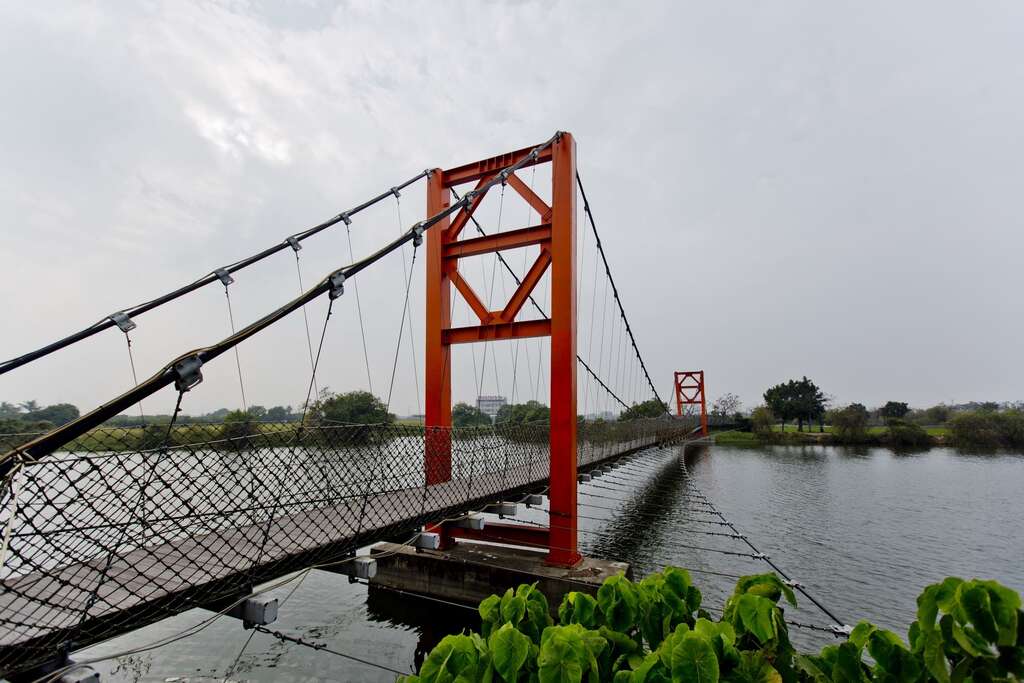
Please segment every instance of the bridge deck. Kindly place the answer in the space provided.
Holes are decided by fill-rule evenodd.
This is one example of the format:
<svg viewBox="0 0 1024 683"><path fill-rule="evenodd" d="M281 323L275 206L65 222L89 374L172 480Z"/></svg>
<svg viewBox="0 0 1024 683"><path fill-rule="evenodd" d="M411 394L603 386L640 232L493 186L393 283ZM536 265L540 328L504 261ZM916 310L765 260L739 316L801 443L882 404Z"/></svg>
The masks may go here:
<svg viewBox="0 0 1024 683"><path fill-rule="evenodd" d="M80 551L70 542L63 558L58 550L68 523L59 516L16 526L11 545L16 562L8 563L0 589L0 672L19 670L52 656L58 647L81 647L195 607L233 598L291 571L345 557L353 548L409 532L426 523L543 486L548 480L547 444L517 444L512 456L490 445L490 455L474 455L468 462L457 453L451 481L427 487L410 482L390 490L356 493L353 481L340 482L329 458L322 459L317 490L296 487L287 500L272 502L269 514L255 523L221 525L222 516L238 511L219 499L208 512L188 515L187 526L174 521L177 536L167 531L167 516L149 514L150 523L139 523L123 500L106 525L82 525L80 513L64 512L80 521L76 534L93 542L92 552ZM583 470L659 442L666 434L655 432L580 449L578 466ZM197 475L178 487L177 495L197 500L214 490ZM272 501L253 488L248 503ZM422 459L414 459L409 471L419 469L418 481L422 483ZM209 478L223 488L227 469ZM120 533L110 553L112 528ZM28 497L35 499L46 492L40 489ZM124 537L125 529L131 529L131 540ZM101 537L93 526L104 526ZM102 479L110 485L111 471ZM325 501L314 507L309 500ZM31 504L20 500L19 509ZM98 504L89 506L97 514Z"/></svg>

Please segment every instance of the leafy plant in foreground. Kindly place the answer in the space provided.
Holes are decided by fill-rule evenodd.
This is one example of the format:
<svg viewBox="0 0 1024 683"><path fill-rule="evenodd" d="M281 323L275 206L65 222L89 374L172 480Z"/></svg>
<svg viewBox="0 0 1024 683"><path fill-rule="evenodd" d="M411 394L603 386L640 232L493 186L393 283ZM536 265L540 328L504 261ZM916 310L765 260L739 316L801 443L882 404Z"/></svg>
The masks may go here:
<svg viewBox="0 0 1024 683"><path fill-rule="evenodd" d="M523 585L486 599L479 606L482 634L447 635L429 655L417 675L401 678L407 683L533 682L540 683L855 683L1006 683L1024 678L1024 621L1019 594L995 582L952 577L926 588L919 598L917 620L909 627L909 645L896 634L862 620L843 643L827 646L816 655L796 653L789 639L783 605L797 605L793 591L773 573L740 577L717 622L701 606L701 595L684 569L669 567L636 583L619 574L604 581L595 596L577 591L565 594L558 608L558 625L550 618L548 601L535 585Z"/></svg>

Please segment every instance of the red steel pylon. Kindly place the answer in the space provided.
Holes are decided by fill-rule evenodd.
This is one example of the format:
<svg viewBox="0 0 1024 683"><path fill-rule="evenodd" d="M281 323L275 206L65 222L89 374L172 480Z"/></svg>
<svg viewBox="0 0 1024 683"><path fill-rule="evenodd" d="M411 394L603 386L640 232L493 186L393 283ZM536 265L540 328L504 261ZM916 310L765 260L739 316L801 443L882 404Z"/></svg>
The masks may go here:
<svg viewBox="0 0 1024 683"><path fill-rule="evenodd" d="M704 378L704 370L694 371L674 372L674 381L677 410L677 416L683 416L683 405L700 405L700 420L702 437L708 435L708 426Z"/></svg>
<svg viewBox="0 0 1024 683"><path fill-rule="evenodd" d="M550 510L560 523L544 529L519 529L518 534L532 536L549 548L547 562L568 567L578 563L577 536L576 289L576 145L571 134L561 133L556 141L523 166L551 163L552 190L550 206L514 173L508 175L505 182L541 215L541 224L488 236L458 239L485 195L475 195L469 205L450 218L439 222L427 233L426 266L426 379L425 383L426 479L428 486L451 479L451 346L455 344L545 336L551 337L550 370ZM459 259L539 244L541 252L506 305L500 310L490 310L459 272ZM531 147L446 170L434 169L428 184L427 215L433 215L450 207L452 187L475 181L477 191L507 167L529 156ZM549 266L551 270L551 310L549 319L517 321L516 317ZM451 317L452 284L479 319L479 325L453 328Z"/></svg>

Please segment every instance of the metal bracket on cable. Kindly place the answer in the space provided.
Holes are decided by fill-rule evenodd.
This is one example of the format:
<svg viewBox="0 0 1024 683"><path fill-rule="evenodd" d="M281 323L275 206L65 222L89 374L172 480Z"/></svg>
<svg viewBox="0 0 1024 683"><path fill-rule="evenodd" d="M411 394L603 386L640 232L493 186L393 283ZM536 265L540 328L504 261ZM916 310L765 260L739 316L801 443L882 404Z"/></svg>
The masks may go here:
<svg viewBox="0 0 1024 683"><path fill-rule="evenodd" d="M180 392L185 392L202 382L203 378L200 370L203 363L201 359L197 355L186 358L180 361L174 365L173 369L177 376L175 380L175 388Z"/></svg>
<svg viewBox="0 0 1024 683"><path fill-rule="evenodd" d="M391 187L389 192L394 195L396 199L400 198L400 193L397 187Z"/></svg>
<svg viewBox="0 0 1024 683"><path fill-rule="evenodd" d="M346 226L350 226L352 222L348 212L344 212L339 215L339 217Z"/></svg>
<svg viewBox="0 0 1024 683"><path fill-rule="evenodd" d="M786 580L782 583L788 587L796 589L800 589L805 588L803 584L797 581L793 580Z"/></svg>
<svg viewBox="0 0 1024 683"><path fill-rule="evenodd" d="M413 226L413 245L417 248L421 246L424 239L422 238L424 230L423 223L419 222Z"/></svg>
<svg viewBox="0 0 1024 683"><path fill-rule="evenodd" d="M214 273L225 287L226 287L234 282L233 278L227 270L223 268L214 271Z"/></svg>
<svg viewBox="0 0 1024 683"><path fill-rule="evenodd" d="M136 323L125 313L123 311L119 311L108 316L122 332L126 333L133 330L137 327Z"/></svg>
<svg viewBox="0 0 1024 683"><path fill-rule="evenodd" d="M343 295L344 289L345 276L343 272L338 271L330 276L330 285L329 298L332 300L336 299Z"/></svg>
<svg viewBox="0 0 1024 683"><path fill-rule="evenodd" d="M745 540L747 537L746 535L737 533L729 534L732 538L741 540Z"/></svg>
<svg viewBox="0 0 1024 683"><path fill-rule="evenodd" d="M286 242L293 250L293 251L297 252L302 249L301 243L293 236L286 238Z"/></svg>
<svg viewBox="0 0 1024 683"><path fill-rule="evenodd" d="M759 552L752 554L751 558L755 559L766 560L766 561L770 559L769 556L764 553L760 552Z"/></svg>
<svg viewBox="0 0 1024 683"><path fill-rule="evenodd" d="M433 170L431 169L425 169L424 172L425 176L428 180L432 178L433 174Z"/></svg>
<svg viewBox="0 0 1024 683"><path fill-rule="evenodd" d="M844 636L848 637L853 631L853 627L843 624L831 624L828 628L834 635L839 636Z"/></svg>

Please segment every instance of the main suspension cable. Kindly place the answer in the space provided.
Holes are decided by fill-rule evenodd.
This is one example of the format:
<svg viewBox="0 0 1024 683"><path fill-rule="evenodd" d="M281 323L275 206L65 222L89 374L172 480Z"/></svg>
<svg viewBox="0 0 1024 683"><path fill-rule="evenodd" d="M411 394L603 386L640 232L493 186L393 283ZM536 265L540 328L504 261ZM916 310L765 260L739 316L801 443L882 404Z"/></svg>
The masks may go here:
<svg viewBox="0 0 1024 683"><path fill-rule="evenodd" d="M630 338L634 352L639 360L645 376L652 392L661 405L665 405L652 380L640 353L633 332L626 315L616 286L612 277L609 265L598 234L595 221L578 170L575 177L584 203L584 211L590 223L595 239L598 251L600 253L607 277L611 285L614 297L627 332Z"/></svg>
<svg viewBox="0 0 1024 683"><path fill-rule="evenodd" d="M122 310L62 339L46 345L36 350L11 359L0 364L0 375L76 343L116 325L115 316L122 315L133 318L163 305L221 279L216 272L210 272L191 283L153 299ZM388 190L311 228L289 236L282 242L220 269L230 275L261 261L278 252L288 248L340 222L348 224L353 216L359 213L392 195L392 191ZM430 170L425 170L395 187L400 190L430 175Z"/></svg>

